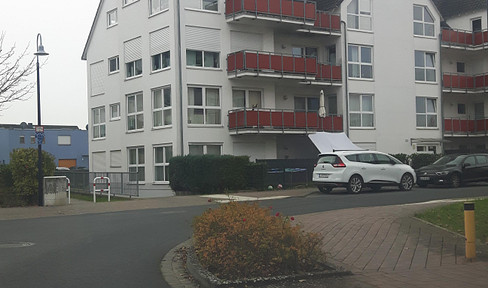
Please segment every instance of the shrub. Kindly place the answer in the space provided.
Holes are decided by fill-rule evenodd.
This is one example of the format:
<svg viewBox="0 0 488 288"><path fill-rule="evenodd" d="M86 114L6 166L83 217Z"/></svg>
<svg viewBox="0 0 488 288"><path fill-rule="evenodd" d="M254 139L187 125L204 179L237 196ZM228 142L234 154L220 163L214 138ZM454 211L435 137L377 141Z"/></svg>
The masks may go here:
<svg viewBox="0 0 488 288"><path fill-rule="evenodd" d="M263 190L265 187L265 181L267 174L267 164L265 163L250 163L247 167L247 173L246 188L253 188L259 190Z"/></svg>
<svg viewBox="0 0 488 288"><path fill-rule="evenodd" d="M438 154L419 154L415 153L410 155L411 163L410 165L415 169L431 164L444 155Z"/></svg>
<svg viewBox="0 0 488 288"><path fill-rule="evenodd" d="M318 234L303 232L298 225L292 225L290 218L282 216L278 213L271 215L271 208L260 208L257 203L252 204L235 202L221 205L218 209L210 209L194 219L193 225L195 250L203 267L223 279L233 280L249 278L274 276L316 270L326 258L321 249L322 241Z"/></svg>
<svg viewBox="0 0 488 288"><path fill-rule="evenodd" d="M23 205L31 205L36 203L38 186L38 150L33 148L26 149L16 149L10 153L10 166L12 171L13 187L13 191L20 199ZM45 151L42 151L43 172L44 176L53 176L55 169L55 158L49 153Z"/></svg>
<svg viewBox="0 0 488 288"><path fill-rule="evenodd" d="M400 154L390 154L394 157L400 161L405 164L409 164L409 157L408 155L403 153L398 153Z"/></svg>

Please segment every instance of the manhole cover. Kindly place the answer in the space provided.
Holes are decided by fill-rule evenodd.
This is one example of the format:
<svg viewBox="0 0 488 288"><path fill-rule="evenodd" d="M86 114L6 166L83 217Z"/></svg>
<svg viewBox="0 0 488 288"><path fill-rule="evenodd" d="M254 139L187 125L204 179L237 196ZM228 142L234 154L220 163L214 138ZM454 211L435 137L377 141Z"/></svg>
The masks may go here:
<svg viewBox="0 0 488 288"><path fill-rule="evenodd" d="M0 249L3 248L18 248L29 247L34 245L34 243L30 242L0 242Z"/></svg>

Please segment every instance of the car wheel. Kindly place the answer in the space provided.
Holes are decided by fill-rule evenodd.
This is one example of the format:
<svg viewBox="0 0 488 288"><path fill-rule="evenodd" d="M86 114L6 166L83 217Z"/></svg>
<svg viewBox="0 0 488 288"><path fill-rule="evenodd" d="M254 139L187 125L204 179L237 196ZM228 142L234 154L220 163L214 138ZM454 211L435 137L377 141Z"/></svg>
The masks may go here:
<svg viewBox="0 0 488 288"><path fill-rule="evenodd" d="M404 174L401 179L399 187L401 191L410 191L412 188L414 184L414 180L411 174Z"/></svg>
<svg viewBox="0 0 488 288"><path fill-rule="evenodd" d="M362 178L358 175L353 175L349 180L347 187L348 192L350 193L354 193L355 194L360 193L363 187L363 182Z"/></svg>
<svg viewBox="0 0 488 288"><path fill-rule="evenodd" d="M459 174L457 173L455 173L451 175L450 179L450 183L452 188L457 188L461 186L461 179Z"/></svg>
<svg viewBox="0 0 488 288"><path fill-rule="evenodd" d="M332 187L322 186L318 186L319 191L323 193L329 193L331 192L333 188Z"/></svg>

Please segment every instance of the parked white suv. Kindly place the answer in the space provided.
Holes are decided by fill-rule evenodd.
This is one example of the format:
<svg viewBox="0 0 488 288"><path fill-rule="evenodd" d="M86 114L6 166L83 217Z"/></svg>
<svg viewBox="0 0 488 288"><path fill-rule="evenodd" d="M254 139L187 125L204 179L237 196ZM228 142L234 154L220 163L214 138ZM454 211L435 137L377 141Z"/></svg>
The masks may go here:
<svg viewBox="0 0 488 288"><path fill-rule="evenodd" d="M316 165L313 172L313 177L312 181L317 185L320 191L328 193L335 187L346 187L349 193L360 193L364 187L368 187L374 190L378 190L383 186L397 186L402 190L406 191L411 190L415 183L416 177L414 169L398 160L390 155L384 153L372 151L340 151L330 153L320 154Z"/></svg>

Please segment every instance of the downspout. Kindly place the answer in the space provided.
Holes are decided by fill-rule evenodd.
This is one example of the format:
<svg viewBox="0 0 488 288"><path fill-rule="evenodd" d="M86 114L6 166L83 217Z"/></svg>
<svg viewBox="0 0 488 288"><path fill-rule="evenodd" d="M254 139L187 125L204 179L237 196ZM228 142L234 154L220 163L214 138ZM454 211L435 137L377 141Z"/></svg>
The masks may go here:
<svg viewBox="0 0 488 288"><path fill-rule="evenodd" d="M344 37L344 49L343 64L345 76L344 78L345 96L345 107L346 112L344 116L345 120L345 133L349 138L349 125L348 104L348 69L347 56L348 58L347 49L347 25L345 21L341 19L341 23L343 24L344 33L343 39Z"/></svg>
<svg viewBox="0 0 488 288"><path fill-rule="evenodd" d="M443 155L445 151L444 144L444 133L445 129L444 116L444 105L443 84L443 78L442 63L442 59L441 55L442 51L442 29L441 27L441 31L439 34L439 60L440 66L439 64L440 83L439 87L440 93L440 106L441 112L440 110L441 122L441 141L440 146L441 144L441 151Z"/></svg>
<svg viewBox="0 0 488 288"><path fill-rule="evenodd" d="M176 56L178 60L177 70L178 68L177 76L179 100L179 123L177 132L179 137L180 146L179 151L180 151L179 155L182 156L184 155L184 138L183 111L184 113L183 104L183 97L182 68L182 64L181 41L181 17L180 4L180 0L176 0L176 6L177 4L176 11L177 11L176 16L176 20L177 24L176 26L177 32L176 30L177 44L177 50L176 48L177 54Z"/></svg>

